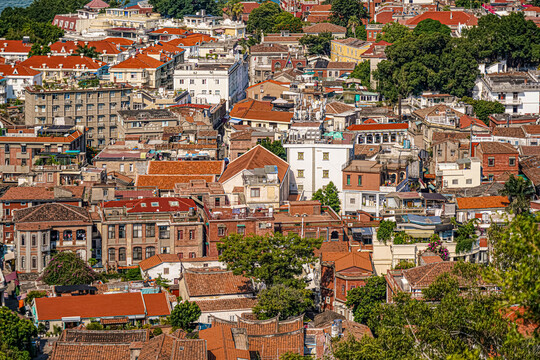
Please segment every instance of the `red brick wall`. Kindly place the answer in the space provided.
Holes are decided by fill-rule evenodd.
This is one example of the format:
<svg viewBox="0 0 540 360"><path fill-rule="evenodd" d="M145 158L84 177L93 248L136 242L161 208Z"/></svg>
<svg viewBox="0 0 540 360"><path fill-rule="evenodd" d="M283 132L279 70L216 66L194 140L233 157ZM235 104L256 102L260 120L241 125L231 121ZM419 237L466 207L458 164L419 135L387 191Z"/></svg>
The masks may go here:
<svg viewBox="0 0 540 360"><path fill-rule="evenodd" d="M294 215L298 214L303 215L301 214L314 215L320 215L321 213L321 207L320 203L316 203L311 201L307 202L295 202L290 204L290 208L289 213L294 216Z"/></svg>
<svg viewBox="0 0 540 360"><path fill-rule="evenodd" d="M362 287L366 285L365 280L347 280L339 278L336 278L336 291L335 298L341 301L345 303L347 295L346 297L347 292L353 288L358 287Z"/></svg>
<svg viewBox="0 0 540 360"><path fill-rule="evenodd" d="M519 167L518 154L487 154L482 153L481 149L477 147L478 157L482 158L483 176L488 177L493 174L496 179L500 175L504 174L506 172L516 175L519 173ZM515 158L515 166L509 166L509 160L511 157ZM494 166L489 166L489 159L493 157L495 161Z"/></svg>
<svg viewBox="0 0 540 360"><path fill-rule="evenodd" d="M219 255L217 248L217 244L224 238L229 235L238 233L239 227L238 225L244 225L244 234L247 235L253 234L258 235L264 235L273 232L274 227L272 218L258 220L252 219L225 220L217 220L209 221L208 232L207 236L208 242L206 252L206 256L214 257ZM222 226L225 230L221 236L218 229ZM262 229L260 224L265 224ZM270 228L266 225L270 223Z"/></svg>
<svg viewBox="0 0 540 360"><path fill-rule="evenodd" d="M370 173L348 172L343 172L343 190L368 190L379 191L381 183L381 173ZM362 176L362 185L358 187L358 176ZM347 184L347 175L351 176L350 177L350 185Z"/></svg>

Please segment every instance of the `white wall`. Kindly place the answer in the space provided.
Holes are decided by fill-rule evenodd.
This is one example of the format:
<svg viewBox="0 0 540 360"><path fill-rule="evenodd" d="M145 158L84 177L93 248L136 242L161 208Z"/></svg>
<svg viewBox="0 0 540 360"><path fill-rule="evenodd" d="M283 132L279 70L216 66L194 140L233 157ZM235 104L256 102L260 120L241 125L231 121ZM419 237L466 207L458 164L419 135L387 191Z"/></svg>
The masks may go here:
<svg viewBox="0 0 540 360"><path fill-rule="evenodd" d="M168 280L172 283L174 283L174 279L178 279L180 277L181 269L182 264L179 262L174 263L163 263L156 266L150 269L143 273L143 278L146 274L153 279L157 279L161 274L161 277ZM165 274L165 269L168 269L168 274Z"/></svg>

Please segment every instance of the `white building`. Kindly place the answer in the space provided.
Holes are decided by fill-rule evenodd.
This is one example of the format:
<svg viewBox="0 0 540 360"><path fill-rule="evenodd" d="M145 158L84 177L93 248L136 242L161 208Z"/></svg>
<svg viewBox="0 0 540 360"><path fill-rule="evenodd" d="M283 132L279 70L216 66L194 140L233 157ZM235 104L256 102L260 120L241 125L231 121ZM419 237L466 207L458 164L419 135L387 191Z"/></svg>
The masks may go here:
<svg viewBox="0 0 540 360"><path fill-rule="evenodd" d="M521 114L519 115L538 113L540 112L540 82L538 77L539 73L536 71L528 71L526 72L500 73L492 73L486 74L478 79L473 89L473 97L480 100L495 101L502 103L505 107L505 113L512 114Z"/></svg>
<svg viewBox="0 0 540 360"><path fill-rule="evenodd" d="M5 77L6 95L6 99L14 99L18 98L24 100L25 96L25 88L29 86L38 85L42 85L42 74L41 72L22 65L16 65L0 64L0 76Z"/></svg>
<svg viewBox="0 0 540 360"><path fill-rule="evenodd" d="M227 111L237 102L245 98L245 90L247 89L249 81L248 74L248 54L238 54L236 60L231 63L221 61L192 63L184 64L182 68L175 70L174 75L174 90L185 90L189 91L192 101L199 104L218 104L223 99L227 101Z"/></svg>
<svg viewBox="0 0 540 360"><path fill-rule="evenodd" d="M343 203L342 167L346 164L353 150L353 141L338 143L322 141L306 141L303 143L294 143L284 144L287 154L287 158L293 175L290 182L290 192L302 194L304 199L311 199L314 192L332 182L337 188L339 192L341 202Z"/></svg>
<svg viewBox="0 0 540 360"><path fill-rule="evenodd" d="M476 158L467 158L465 159L461 159L456 162L444 163L437 163L436 176L441 179L443 188L466 188L480 186L481 184L481 172L482 162Z"/></svg>

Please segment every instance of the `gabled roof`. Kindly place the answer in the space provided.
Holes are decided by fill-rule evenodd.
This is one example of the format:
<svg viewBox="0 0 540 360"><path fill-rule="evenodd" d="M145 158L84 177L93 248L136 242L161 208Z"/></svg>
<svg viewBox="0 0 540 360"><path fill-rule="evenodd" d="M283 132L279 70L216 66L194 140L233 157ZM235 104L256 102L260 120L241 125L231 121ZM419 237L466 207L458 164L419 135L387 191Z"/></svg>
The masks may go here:
<svg viewBox="0 0 540 360"><path fill-rule="evenodd" d="M219 175L223 172L224 166L224 161L203 160L199 161L149 161L147 174L152 175Z"/></svg>
<svg viewBox="0 0 540 360"><path fill-rule="evenodd" d="M21 65L0 64L0 73L4 76L35 76L40 74L40 72L29 67Z"/></svg>
<svg viewBox="0 0 540 360"><path fill-rule="evenodd" d="M253 294L254 290L250 279L240 275L235 275L230 271L199 271L187 270L184 274L184 280L189 297L196 297L219 296L241 294Z"/></svg>
<svg viewBox="0 0 540 360"><path fill-rule="evenodd" d="M335 102L328 103L326 106L326 114L339 114L354 110L356 108L355 107L341 102L333 101Z"/></svg>
<svg viewBox="0 0 540 360"><path fill-rule="evenodd" d="M37 69L41 69L45 68L52 69L72 69L70 70L80 69L97 70L106 65L104 62L87 57L81 56L47 56L45 55L41 56L35 55L22 62L21 65Z"/></svg>
<svg viewBox="0 0 540 360"><path fill-rule="evenodd" d="M174 175L166 174L164 175L138 175L136 181L136 187L150 187L157 188L160 190L173 190L176 184L183 183L187 183L193 180L203 180L207 182L215 182L215 175Z"/></svg>
<svg viewBox="0 0 540 360"><path fill-rule="evenodd" d="M27 43L25 43L21 40L0 40L0 55L3 53L15 53L28 54L30 51L33 44Z"/></svg>
<svg viewBox="0 0 540 360"><path fill-rule="evenodd" d="M178 47L188 47L198 45L209 42L217 42L218 39L205 34L201 34L197 33L198 34L189 34L182 38L178 38L168 41L167 44Z"/></svg>
<svg viewBox="0 0 540 360"><path fill-rule="evenodd" d="M164 63L154 58L144 54L138 54L133 57L128 58L122 62L111 67L110 69L156 69L165 64Z"/></svg>
<svg viewBox="0 0 540 360"><path fill-rule="evenodd" d="M304 27L303 30L304 33L320 33L324 32L339 33L346 33L346 28L341 26L330 23L318 23L313 25Z"/></svg>
<svg viewBox="0 0 540 360"><path fill-rule="evenodd" d="M125 360L130 359L131 352L129 343L117 344L87 343L67 342L58 341L54 343L49 359L50 360Z"/></svg>
<svg viewBox="0 0 540 360"><path fill-rule="evenodd" d="M479 197L462 197L456 199L457 205L459 210L476 209L493 209L504 208L509 205L509 200L507 196L481 196Z"/></svg>
<svg viewBox="0 0 540 360"><path fill-rule="evenodd" d="M161 29L157 29L150 32L153 34L161 34L178 35L182 35L187 33L189 31L184 29L178 28L159 28Z"/></svg>
<svg viewBox="0 0 540 360"><path fill-rule="evenodd" d="M456 26L461 25L474 26L478 24L478 19L474 15L467 13L463 11L427 11L407 20L405 24L407 25L416 26L420 22L427 19L431 19L436 20L447 26Z"/></svg>
<svg viewBox="0 0 540 360"><path fill-rule="evenodd" d="M281 183L282 182L289 168L289 164L285 161L265 148L260 145L259 144L230 163L220 177L219 182L223 183L230 179L239 173L244 170L252 170L256 168L263 168L268 165L273 166L277 166L278 170L278 177Z"/></svg>
<svg viewBox="0 0 540 360"><path fill-rule="evenodd" d="M246 89L246 90L262 85L266 83L271 83L277 85L282 86L288 89L287 85L291 84L287 82L281 82L270 79L269 79L250 86Z"/></svg>
<svg viewBox="0 0 540 360"><path fill-rule="evenodd" d="M481 150L484 155L491 154L518 154L518 153L517 149L513 146L507 143L493 142L483 142L479 143L478 148Z"/></svg>
<svg viewBox="0 0 540 360"><path fill-rule="evenodd" d="M540 125L523 125L522 127L526 134L531 135L540 135Z"/></svg>
<svg viewBox="0 0 540 360"><path fill-rule="evenodd" d="M164 263L177 263L181 262L177 254L156 254L139 262L139 266L142 271L147 271L147 270Z"/></svg>
<svg viewBox="0 0 540 360"><path fill-rule="evenodd" d="M441 104L433 106L416 110L412 113L423 119L425 119L429 116L440 116L440 114L443 114L447 112L451 112L455 115L460 118L466 115L445 105Z"/></svg>
<svg viewBox="0 0 540 360"><path fill-rule="evenodd" d="M142 346L140 354L136 359L143 360L208 360L207 354L206 343L203 339L182 339L166 334L162 334L153 338Z"/></svg>
<svg viewBox="0 0 540 360"><path fill-rule="evenodd" d="M15 223L46 222L46 223L63 222L67 221L74 224L80 224L82 223L91 224L92 222L90 215L87 209L81 207L63 204L61 203L47 203L41 205L15 210L13 219ZM19 228L22 224L18 224Z"/></svg>
<svg viewBox="0 0 540 360"><path fill-rule="evenodd" d="M463 129L469 128L471 125L481 127L486 129L490 129L489 128L484 122L479 119L472 117L468 115L464 115L460 117L460 128Z"/></svg>
<svg viewBox="0 0 540 360"><path fill-rule="evenodd" d="M450 272L454 269L455 262L450 262L447 261L443 262L437 262L405 270L403 270L403 274L409 283L411 287L416 288L426 288L441 274Z"/></svg>
<svg viewBox="0 0 540 360"><path fill-rule="evenodd" d="M165 310L162 303L167 302L165 293L151 294L146 294L136 293L101 294L95 295L69 296L63 297L39 298L35 300L37 317L39 321L48 321L61 320L66 317L79 317L84 319L142 315L147 316L169 315L171 310ZM148 308L152 308L152 315L146 314Z"/></svg>
<svg viewBox="0 0 540 360"><path fill-rule="evenodd" d="M77 41L65 41L67 42L58 41L50 46L52 53L66 53L68 54L75 53L79 46L84 47L85 45L89 48L95 47L96 51L101 54L117 54L121 52L115 45L114 43L104 40L98 41L91 41L87 42Z"/></svg>
<svg viewBox="0 0 540 360"><path fill-rule="evenodd" d="M373 273L373 268L371 258L371 254L366 252L352 252L345 254L345 256L335 260L335 268L336 272L349 271L354 271L357 269L361 270L367 273Z"/></svg>
<svg viewBox="0 0 540 360"><path fill-rule="evenodd" d="M158 212L186 212L190 210L190 208L195 208L196 206L195 202L191 199L175 197L165 197L161 198L151 197L151 198L128 200L107 201L103 206L105 208L126 208L126 212L129 214L138 213Z"/></svg>
<svg viewBox="0 0 540 360"><path fill-rule="evenodd" d="M526 138L525 133L522 127L494 127L492 130L492 135L495 136L505 137L516 138Z"/></svg>
<svg viewBox="0 0 540 360"><path fill-rule="evenodd" d="M65 186L61 187L62 191L62 197L56 196L53 187L36 186L32 187L17 186L15 187L11 187L0 197L0 201L6 202L13 201L44 201L48 200L61 201L67 201L74 202L82 200L84 194L85 188L84 186Z"/></svg>

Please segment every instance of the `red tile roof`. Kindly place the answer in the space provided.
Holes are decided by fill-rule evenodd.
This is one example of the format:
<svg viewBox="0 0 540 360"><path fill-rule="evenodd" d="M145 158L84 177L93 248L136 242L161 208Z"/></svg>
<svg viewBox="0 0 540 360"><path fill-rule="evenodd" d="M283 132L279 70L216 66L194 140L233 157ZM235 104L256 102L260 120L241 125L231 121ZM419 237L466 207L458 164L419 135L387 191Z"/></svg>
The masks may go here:
<svg viewBox="0 0 540 360"><path fill-rule="evenodd" d="M525 132L530 135L540 135L540 125L523 125L522 127Z"/></svg>
<svg viewBox="0 0 540 360"><path fill-rule="evenodd" d="M373 273L373 267L371 257L371 253L363 252L353 252L349 253L342 253L345 255L339 258L334 261L336 272L347 271L345 272L357 271L357 269L364 273Z"/></svg>
<svg viewBox="0 0 540 360"><path fill-rule="evenodd" d="M386 124L357 124L349 126L347 129L351 131L366 131L389 130L403 130L408 129L408 123L390 123Z"/></svg>
<svg viewBox="0 0 540 360"><path fill-rule="evenodd" d="M152 175L219 175L223 172L224 166L224 161L212 161L210 160L206 161L200 160L202 161L149 161L147 174Z"/></svg>
<svg viewBox="0 0 540 360"><path fill-rule="evenodd" d="M26 44L21 40L0 40L0 54L5 53L16 53L27 54L31 51L32 44L26 43Z"/></svg>
<svg viewBox="0 0 540 360"><path fill-rule="evenodd" d="M188 32L187 30L179 28L161 28L151 32L151 33L156 34L163 34L178 35L182 35Z"/></svg>
<svg viewBox="0 0 540 360"><path fill-rule="evenodd" d="M87 57L81 56L47 56L45 55L41 56L35 55L22 62L21 65L33 68L34 69L41 69L45 68L52 69L61 69L70 70L81 69L96 70L106 65L104 62Z"/></svg>
<svg viewBox="0 0 540 360"><path fill-rule="evenodd" d="M154 294L150 298L145 297L140 293L120 293L118 294L107 294L75 296L44 298L36 299L36 307L37 319L40 321L46 321L60 320L65 317L80 317L84 319L110 317L144 315L149 308L158 312L163 311L163 299L166 299L164 293ZM170 311L166 314L170 315Z"/></svg>
<svg viewBox="0 0 540 360"><path fill-rule="evenodd" d="M195 301L203 313L204 312L231 311L246 310L250 311L257 303L257 299L253 297L243 297L241 298L220 299L208 300L197 300Z"/></svg>
<svg viewBox="0 0 540 360"><path fill-rule="evenodd" d="M106 38L102 40L108 42L119 45L126 46L132 45L135 42L132 40L124 38L110 37L111 38Z"/></svg>
<svg viewBox="0 0 540 360"><path fill-rule="evenodd" d="M52 136L48 137L42 136L31 137L21 136L17 137L13 136L0 136L0 143L13 142L20 144L31 143L29 142L36 143L50 144L55 143L62 143L60 144L70 143L82 136L82 132L78 130L65 137L59 136Z"/></svg>
<svg viewBox="0 0 540 360"><path fill-rule="evenodd" d="M154 187L160 190L173 190L176 184L183 183L188 183L193 180L204 180L207 182L214 182L217 176L211 175L138 175L135 183L137 187Z"/></svg>
<svg viewBox="0 0 540 360"><path fill-rule="evenodd" d="M405 270L403 270L403 274L409 283L412 288L427 288L440 274L451 272L454 267L455 262L446 262L437 262Z"/></svg>
<svg viewBox="0 0 540 360"><path fill-rule="evenodd" d="M63 186L62 189L67 191L66 194L69 197L55 197L54 191L54 187L37 186L33 187L21 186L11 187L0 197L0 201L6 202L9 201L40 201L53 200L56 202L68 201L73 202L82 200L84 194L85 188L84 186Z"/></svg>
<svg viewBox="0 0 540 360"><path fill-rule="evenodd" d="M131 57L118 64L111 67L110 69L156 69L165 64L164 63L154 58L144 54L138 54L133 57Z"/></svg>
<svg viewBox="0 0 540 360"><path fill-rule="evenodd" d="M259 101L251 99L247 99L240 102L236 103L230 113L230 117L233 118L253 120L258 120L269 121L279 123L290 123L294 114L292 112L274 111L272 110L273 106L271 102Z"/></svg>
<svg viewBox="0 0 540 360"><path fill-rule="evenodd" d="M165 316L170 315L171 311L170 303L167 299L166 295L163 293L154 293L150 294L143 294L145 306L146 306L146 313L148 317L159 316Z"/></svg>
<svg viewBox="0 0 540 360"><path fill-rule="evenodd" d="M330 23L320 23L304 27L303 30L304 33L319 33L326 32L337 33L341 33L345 34L347 29L344 27Z"/></svg>
<svg viewBox="0 0 540 360"><path fill-rule="evenodd" d="M146 271L147 270L163 263L179 263L180 259L177 254L156 254L139 262L139 266L142 271Z"/></svg>
<svg viewBox="0 0 540 360"><path fill-rule="evenodd" d="M489 142L480 142L477 149L481 150L484 155L493 154L518 154L518 151L512 145L507 143L493 142Z"/></svg>
<svg viewBox="0 0 540 360"><path fill-rule="evenodd" d="M40 74L40 72L29 67L21 65L16 65L0 64L0 74L4 76L35 76L39 74Z"/></svg>
<svg viewBox="0 0 540 360"><path fill-rule="evenodd" d="M130 359L130 355L131 353L129 344L94 344L86 343L64 342L55 342L50 356L48 360L123 360Z"/></svg>
<svg viewBox="0 0 540 360"><path fill-rule="evenodd" d="M223 183L230 179L245 169L252 170L256 168L264 168L264 166L269 165L277 166L278 170L278 177L281 182L284 179L289 167L288 163L260 145L259 144L230 163L220 177L219 182Z"/></svg>
<svg viewBox="0 0 540 360"><path fill-rule="evenodd" d="M456 199L457 205L459 210L476 209L481 209L504 208L509 205L509 200L507 196L485 196L483 197L462 197Z"/></svg>
<svg viewBox="0 0 540 360"><path fill-rule="evenodd" d="M287 82L281 82L270 79L269 79L253 85L248 87L246 90L266 83L270 83L283 86L284 85L288 85L291 83Z"/></svg>
<svg viewBox="0 0 540 360"><path fill-rule="evenodd" d="M420 22L427 19L431 19L436 20L447 26L454 26L463 25L474 26L478 24L478 19L474 15L467 13L463 11L427 11L406 21L406 25L416 26Z"/></svg>
<svg viewBox="0 0 540 360"><path fill-rule="evenodd" d="M128 200L118 200L106 202L103 206L106 208L112 208L125 207L128 214L139 213L156 212L157 209L160 212L187 212L191 208L195 208L196 206L195 202L191 199L172 197L164 197L162 198L151 198Z"/></svg>
<svg viewBox="0 0 540 360"><path fill-rule="evenodd" d="M471 124L488 129L490 128L482 121L480 119L474 118L468 115L464 115L462 116L461 116L459 121L460 125L460 128L463 129L467 128L471 126Z"/></svg>
<svg viewBox="0 0 540 360"><path fill-rule="evenodd" d="M183 38L179 38L168 41L167 44L172 45L178 47L188 47L198 45L209 42L217 42L218 39L205 34L190 34Z"/></svg>
<svg viewBox="0 0 540 360"><path fill-rule="evenodd" d="M230 271L197 271L189 270L184 273L184 279L189 298L196 297L217 296L241 294L252 294L254 291L250 279L240 275L235 275Z"/></svg>
<svg viewBox="0 0 540 360"><path fill-rule="evenodd" d="M83 47L86 45L90 48L95 47L97 53L103 54L117 54L121 52L113 43L103 40L98 41L91 41L87 42L77 41L65 41L67 42L58 41L50 46L52 53L61 53L74 54L79 47Z"/></svg>

